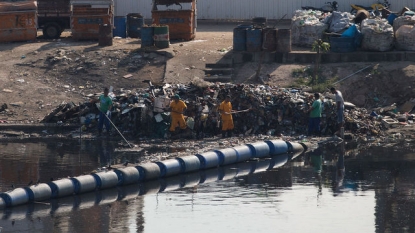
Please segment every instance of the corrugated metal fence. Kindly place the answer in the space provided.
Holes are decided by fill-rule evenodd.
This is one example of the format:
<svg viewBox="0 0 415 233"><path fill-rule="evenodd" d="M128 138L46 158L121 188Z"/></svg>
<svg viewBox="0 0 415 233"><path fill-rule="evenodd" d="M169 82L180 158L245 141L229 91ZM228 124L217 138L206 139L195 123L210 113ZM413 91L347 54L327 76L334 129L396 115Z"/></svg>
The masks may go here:
<svg viewBox="0 0 415 233"><path fill-rule="evenodd" d="M254 17L265 17L269 19L278 19L287 14L286 18L291 18L296 9L301 9L301 6L308 6L321 7L327 0L242 0L197 0L197 19L250 19ZM152 0L115 0L115 16L124 16L130 13L140 13L147 19L151 18ZM339 6L339 10L350 12L350 4L357 4L367 6L369 6L375 2L374 0L337 0ZM415 0L390 0L391 8L392 11L399 11L406 6L413 9L415 8Z"/></svg>

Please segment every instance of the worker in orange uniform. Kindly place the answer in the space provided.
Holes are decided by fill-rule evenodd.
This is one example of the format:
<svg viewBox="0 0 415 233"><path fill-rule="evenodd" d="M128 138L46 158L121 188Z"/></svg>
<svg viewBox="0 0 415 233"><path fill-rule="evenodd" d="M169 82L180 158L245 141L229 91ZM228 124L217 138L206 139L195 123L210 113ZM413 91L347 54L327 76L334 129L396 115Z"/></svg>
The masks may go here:
<svg viewBox="0 0 415 233"><path fill-rule="evenodd" d="M219 110L221 114L222 126L222 137L226 137L227 132L228 133L228 137L231 137L232 135L232 131L234 128L233 120L232 115L232 105L230 101L231 97L228 95L227 95L224 101L220 104L219 109Z"/></svg>
<svg viewBox="0 0 415 233"><path fill-rule="evenodd" d="M170 109L171 115L171 124L169 130L171 133L175 132L175 129L178 123L182 130L186 129L186 124L183 113L187 110L187 105L183 102L185 101L180 100L180 96L176 93L173 97L173 101L171 101L169 111Z"/></svg>

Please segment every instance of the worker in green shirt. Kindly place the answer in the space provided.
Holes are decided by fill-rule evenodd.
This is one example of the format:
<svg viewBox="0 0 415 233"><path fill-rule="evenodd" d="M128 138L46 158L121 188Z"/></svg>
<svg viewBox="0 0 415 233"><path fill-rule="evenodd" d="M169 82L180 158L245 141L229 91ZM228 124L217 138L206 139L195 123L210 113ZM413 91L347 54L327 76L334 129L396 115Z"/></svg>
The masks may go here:
<svg viewBox="0 0 415 233"><path fill-rule="evenodd" d="M112 103L113 105L112 99L108 96L109 92L109 88L104 88L104 92L99 98L99 99L95 101L100 103L99 107L99 111L98 132L98 136L101 136L102 131L104 124L107 131L107 134L110 135L111 126L110 122Z"/></svg>
<svg viewBox="0 0 415 233"><path fill-rule="evenodd" d="M315 93L314 96L315 99L311 107L308 111L310 115L309 116L309 121L308 134L311 135L320 135L320 124L322 108L322 102L321 102L319 93Z"/></svg>

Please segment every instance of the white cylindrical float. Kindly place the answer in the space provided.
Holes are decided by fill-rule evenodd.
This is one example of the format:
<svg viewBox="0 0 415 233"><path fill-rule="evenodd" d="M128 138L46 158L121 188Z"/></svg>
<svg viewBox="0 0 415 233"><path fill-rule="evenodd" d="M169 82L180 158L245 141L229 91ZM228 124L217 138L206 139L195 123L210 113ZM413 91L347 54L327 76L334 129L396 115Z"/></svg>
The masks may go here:
<svg viewBox="0 0 415 233"><path fill-rule="evenodd" d="M161 161L155 163L160 167L161 177L167 177L175 175L180 174L182 170L181 164L180 164L179 160L175 159L169 159Z"/></svg>
<svg viewBox="0 0 415 233"><path fill-rule="evenodd" d="M252 155L252 157L256 158L260 158L269 157L270 155L270 148L268 144L264 142L254 142L256 143L247 144L247 146L251 149Z"/></svg>
<svg viewBox="0 0 415 233"><path fill-rule="evenodd" d="M239 145L231 148L236 151L237 155L237 162L240 162L250 160L252 158L253 158L251 149L246 145Z"/></svg>
<svg viewBox="0 0 415 233"><path fill-rule="evenodd" d="M147 163L137 166L136 167L136 168L139 172L140 176L140 180L144 180L146 181L159 178L161 177L161 173L160 168L156 163Z"/></svg>
<svg viewBox="0 0 415 233"><path fill-rule="evenodd" d="M176 158L179 162L181 165L182 171L183 173L188 172L196 171L200 170L201 166L201 163L198 157L194 155L188 155L190 156L185 156Z"/></svg>
<svg viewBox="0 0 415 233"><path fill-rule="evenodd" d="M231 148L226 148L218 150L213 150L218 154L219 160L219 165L226 165L236 163L238 159L237 154L235 150Z"/></svg>
<svg viewBox="0 0 415 233"><path fill-rule="evenodd" d="M27 192L24 188L17 188L15 189L5 193L1 193L0 196L4 201L6 205L6 207L17 206L17 205L26 204L29 202L29 196Z"/></svg>
<svg viewBox="0 0 415 233"><path fill-rule="evenodd" d="M94 176L95 179L97 184L98 189L103 189L110 188L114 187L118 185L118 178L117 174L113 171L106 171L108 172L103 172L93 173L92 176Z"/></svg>
<svg viewBox="0 0 415 233"><path fill-rule="evenodd" d="M268 169L272 169L277 168L282 166L287 162L289 158L288 155L290 155L286 153L284 154L280 154L272 157L270 161L270 164Z"/></svg>
<svg viewBox="0 0 415 233"><path fill-rule="evenodd" d="M267 143L270 149L270 156L273 156L286 153L288 152L288 146L286 142L282 140L269 140L264 142Z"/></svg>
<svg viewBox="0 0 415 233"><path fill-rule="evenodd" d="M124 185L136 183L140 180L140 175L138 169L135 167L126 167L124 168L116 169L113 171L117 174L118 178L118 184L120 185Z"/></svg>
<svg viewBox="0 0 415 233"><path fill-rule="evenodd" d="M74 191L76 195L77 194L89 192L96 190L98 186L97 185L96 179L91 175L84 175L80 176L71 178L72 182L73 181L75 187Z"/></svg>
<svg viewBox="0 0 415 233"><path fill-rule="evenodd" d="M212 168L216 167L220 165L219 157L217 153L214 151L209 151L200 154L196 154L196 155L199 159L201 164L201 168L203 169Z"/></svg>
<svg viewBox="0 0 415 233"><path fill-rule="evenodd" d="M45 183L38 183L40 184L30 186L25 188L29 196L29 200L30 202L35 201L41 201L50 199L52 196L52 191L50 187L50 186Z"/></svg>
<svg viewBox="0 0 415 233"><path fill-rule="evenodd" d="M64 179L53 181L48 183L52 191L52 193L51 197L54 198L67 196L72 195L75 193L75 188L72 180L67 178L64 178Z"/></svg>
<svg viewBox="0 0 415 233"><path fill-rule="evenodd" d="M304 149L303 145L299 143L293 142L292 144L291 142L292 148L292 152L295 153L301 153L305 150Z"/></svg>

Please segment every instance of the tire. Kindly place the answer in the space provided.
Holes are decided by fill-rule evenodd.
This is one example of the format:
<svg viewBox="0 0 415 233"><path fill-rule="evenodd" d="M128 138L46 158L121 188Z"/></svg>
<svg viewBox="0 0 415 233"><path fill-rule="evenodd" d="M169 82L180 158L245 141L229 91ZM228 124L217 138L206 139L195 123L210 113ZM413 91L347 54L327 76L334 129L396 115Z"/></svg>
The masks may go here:
<svg viewBox="0 0 415 233"><path fill-rule="evenodd" d="M55 39L59 38L62 32L62 28L56 23L49 23L45 25L43 29L43 34L45 38L54 39Z"/></svg>

